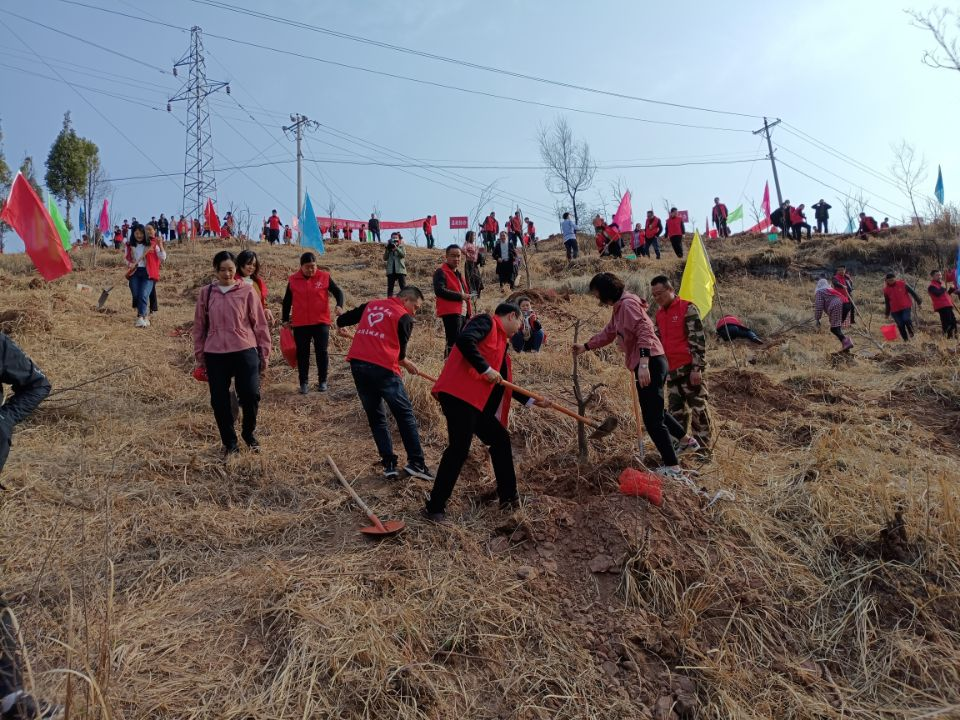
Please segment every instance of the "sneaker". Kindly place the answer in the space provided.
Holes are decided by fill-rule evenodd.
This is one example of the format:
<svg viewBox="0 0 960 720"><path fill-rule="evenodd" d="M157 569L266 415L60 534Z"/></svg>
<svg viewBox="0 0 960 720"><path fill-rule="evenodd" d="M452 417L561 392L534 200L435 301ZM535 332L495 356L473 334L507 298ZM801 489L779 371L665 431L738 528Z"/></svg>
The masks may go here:
<svg viewBox="0 0 960 720"><path fill-rule="evenodd" d="M320 392L325 392L328 390L328 386L327 382L320 382L317 386L317 390Z"/></svg>
<svg viewBox="0 0 960 720"><path fill-rule="evenodd" d="M148 326L148 323L144 317L138 316L135 322L135 327L140 328L144 328Z"/></svg>
<svg viewBox="0 0 960 720"><path fill-rule="evenodd" d="M702 446L695 438L691 437L686 443L681 442L678 448L678 454L685 454L700 451Z"/></svg>
<svg viewBox="0 0 960 720"><path fill-rule="evenodd" d="M301 395L305 395L309 393L309 387L307 383L302 383L299 387L299 392Z"/></svg>
<svg viewBox="0 0 960 720"><path fill-rule="evenodd" d="M22 690L18 690L0 699L0 713L4 719L17 720L35 720L39 718L43 720L51 720L62 717L63 707L45 702L36 698Z"/></svg>
<svg viewBox="0 0 960 720"><path fill-rule="evenodd" d="M387 479L394 479L400 476L397 468L396 461L392 460L383 462L383 477Z"/></svg>
<svg viewBox="0 0 960 720"><path fill-rule="evenodd" d="M435 480L435 477L426 465L422 462L409 462L404 466L404 470L409 476L431 481Z"/></svg>
<svg viewBox="0 0 960 720"><path fill-rule="evenodd" d="M145 325L145 326L149 327L150 325L149 314L148 316L144 316L143 318Z"/></svg>
<svg viewBox="0 0 960 720"><path fill-rule="evenodd" d="M654 470L654 473L666 479L670 479L675 480L691 487L695 487L695 483L683 470L666 467L659 467Z"/></svg>
<svg viewBox="0 0 960 720"><path fill-rule="evenodd" d="M447 524L447 518L445 512L431 512L426 506L421 512L422 516L428 521L435 524Z"/></svg>

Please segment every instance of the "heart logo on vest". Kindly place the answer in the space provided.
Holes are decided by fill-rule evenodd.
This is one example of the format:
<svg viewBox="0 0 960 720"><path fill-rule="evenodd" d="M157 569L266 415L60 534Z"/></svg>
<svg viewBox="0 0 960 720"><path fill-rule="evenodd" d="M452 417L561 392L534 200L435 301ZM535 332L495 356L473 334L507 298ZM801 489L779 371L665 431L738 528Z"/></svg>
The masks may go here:
<svg viewBox="0 0 960 720"><path fill-rule="evenodd" d="M368 321L371 327L374 326L383 320L385 316L383 312L373 312L368 314Z"/></svg>

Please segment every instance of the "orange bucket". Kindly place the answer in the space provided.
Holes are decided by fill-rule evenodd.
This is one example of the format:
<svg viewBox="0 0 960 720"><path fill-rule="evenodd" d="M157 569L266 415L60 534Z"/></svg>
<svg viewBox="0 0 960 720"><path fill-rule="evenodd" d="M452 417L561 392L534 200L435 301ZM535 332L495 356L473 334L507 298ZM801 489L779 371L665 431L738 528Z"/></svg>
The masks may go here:
<svg viewBox="0 0 960 720"><path fill-rule="evenodd" d="M619 487L622 494L646 498L652 504L656 506L662 506L662 489L661 478L655 474L626 467L619 476Z"/></svg>
<svg viewBox="0 0 960 720"><path fill-rule="evenodd" d="M895 341L898 336L898 329L895 323L883 325L880 328L882 334L885 340L890 341Z"/></svg>

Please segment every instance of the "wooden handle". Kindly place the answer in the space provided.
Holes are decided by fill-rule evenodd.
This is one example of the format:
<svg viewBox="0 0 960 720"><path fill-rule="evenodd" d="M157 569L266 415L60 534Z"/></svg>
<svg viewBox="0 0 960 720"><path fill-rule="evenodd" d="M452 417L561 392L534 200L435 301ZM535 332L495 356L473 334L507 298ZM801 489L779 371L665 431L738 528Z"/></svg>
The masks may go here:
<svg viewBox="0 0 960 720"><path fill-rule="evenodd" d="M437 378L435 378L419 370L416 374L423 378L432 382L435 383L437 382Z"/></svg>
<svg viewBox="0 0 960 720"><path fill-rule="evenodd" d="M372 519L375 517L371 509L368 507L342 475L331 456L327 454L326 459L331 467L337 478L344 487L350 494L355 502L359 505L366 515ZM377 524L379 524L379 520L376 520Z"/></svg>
<svg viewBox="0 0 960 720"><path fill-rule="evenodd" d="M527 395L537 401L550 403L549 408L557 411L595 428L600 428L600 423L593 419L580 415L573 411L563 406L555 404L547 400L544 396L519 386L502 378L500 384L514 391Z"/></svg>

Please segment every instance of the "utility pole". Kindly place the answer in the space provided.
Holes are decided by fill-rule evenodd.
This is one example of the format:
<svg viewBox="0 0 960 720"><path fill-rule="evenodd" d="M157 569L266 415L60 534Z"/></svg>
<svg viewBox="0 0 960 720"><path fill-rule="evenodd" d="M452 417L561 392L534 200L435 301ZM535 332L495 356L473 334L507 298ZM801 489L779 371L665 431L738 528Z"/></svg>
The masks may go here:
<svg viewBox="0 0 960 720"><path fill-rule="evenodd" d="M178 93L167 101L167 111L172 111L172 102L187 101L187 130L182 211L191 221L201 218L206 199L216 199L216 186L209 112L206 99L210 95L224 88L229 95L231 90L227 82L207 80L201 27L192 26L190 47L173 68L174 76L180 67L188 67L188 77Z"/></svg>
<svg viewBox="0 0 960 720"><path fill-rule="evenodd" d="M764 117L764 127L753 132L754 136L762 133L765 135L768 146L769 158L771 162L778 202L778 207L783 208L783 199L779 182L774 152L772 146L770 130L781 122L780 118L769 124L767 117Z"/></svg>
<svg viewBox="0 0 960 720"><path fill-rule="evenodd" d="M288 135L293 132L296 144L297 188L296 210L298 219L302 214L303 204L302 181L302 140L304 127L316 128L320 124L310 120L305 116L297 113L290 115L291 125L282 127L284 133ZM298 245L302 233L302 229L298 229Z"/></svg>

